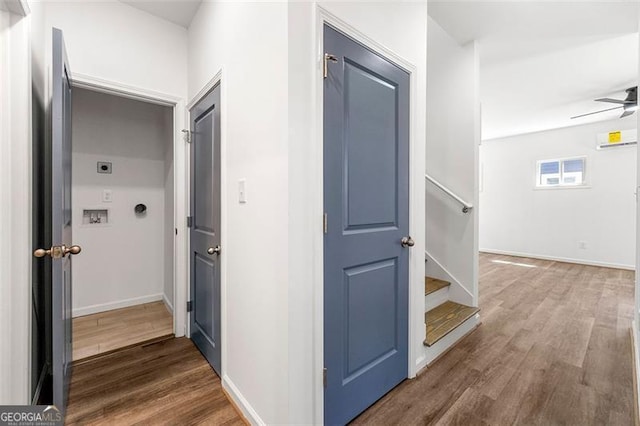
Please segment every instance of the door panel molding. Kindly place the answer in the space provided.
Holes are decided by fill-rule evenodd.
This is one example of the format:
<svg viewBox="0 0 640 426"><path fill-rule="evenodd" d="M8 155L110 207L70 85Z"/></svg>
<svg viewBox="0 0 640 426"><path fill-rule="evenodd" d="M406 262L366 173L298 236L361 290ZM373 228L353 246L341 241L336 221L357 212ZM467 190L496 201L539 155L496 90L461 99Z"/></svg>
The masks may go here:
<svg viewBox="0 0 640 426"><path fill-rule="evenodd" d="M422 343L424 330L423 282L424 272L424 246L425 185L424 181L425 159L425 145L416 138L425 136L425 130L419 126L418 114L426 114L426 101L419 91L418 77L424 80L424 76L418 76L418 66L361 31L354 25L342 19L321 5L316 5L313 10L314 20L314 32L313 79L315 86L313 90L314 107L312 132L313 136L313 156L317 161L313 170L309 170L310 178L310 189L313 193L315 217L321 217L324 211L323 200L323 85L323 69L319 64L324 55L323 30L325 24L332 26L378 54L387 58L410 74L410 106L409 153L410 157L409 190L409 229L416 242L409 256L409 325L408 377L413 378L423 363L424 351ZM314 310L313 325L313 415L314 423L320 424L324 423L324 391L322 370L324 366L323 354L324 350L323 286L324 280L323 231L321 226L313 229L314 274L312 300Z"/></svg>
<svg viewBox="0 0 640 426"><path fill-rule="evenodd" d="M221 84L216 86L189 110L190 152L190 180L189 185L190 215L193 219L190 231L189 259L190 269L190 299L193 309L190 314L190 337L215 371L222 377L221 360L222 355L221 322L221 286L220 259L226 257L225 250L219 251L221 244L221 218L222 206L220 173L221 161L220 157L221 145Z"/></svg>
<svg viewBox="0 0 640 426"><path fill-rule="evenodd" d="M223 83L224 69L220 68L212 78L198 91L196 95L189 99L185 109L185 123L189 122L189 111L218 85L220 86L220 105L221 109L220 118L220 150L219 154L220 162L220 200L227 200L227 186L226 149L227 143L226 128L226 87ZM220 340L226 343L226 286L227 256L220 256L218 263L220 270ZM225 209L221 207L220 216L221 247L228 247L228 238L227 217ZM190 244L190 232L187 232L186 250L185 254L186 266L186 288L187 292L185 302L191 297L188 278L191 274L190 263L188 259L188 248ZM220 365L220 374L224 389L231 389L226 384L231 382L225 379L226 357L226 345L222 345ZM191 195L189 183L190 170L191 166L188 154L187 161L185 189L187 205L188 207ZM190 323L187 319L186 326L186 335L191 335ZM244 408L245 406L241 398L234 398L238 405Z"/></svg>

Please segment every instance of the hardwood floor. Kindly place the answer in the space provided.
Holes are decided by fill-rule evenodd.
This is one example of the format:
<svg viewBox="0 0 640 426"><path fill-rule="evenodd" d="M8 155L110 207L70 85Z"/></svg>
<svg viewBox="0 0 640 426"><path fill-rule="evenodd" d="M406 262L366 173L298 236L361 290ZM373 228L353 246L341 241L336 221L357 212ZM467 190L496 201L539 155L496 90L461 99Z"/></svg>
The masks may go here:
<svg viewBox="0 0 640 426"><path fill-rule="evenodd" d="M223 392L220 380L190 340L186 338L177 338L120 351L76 366L73 370L66 421L67 425L124 425L141 424L192 425L198 424L217 425L244 425L245 422Z"/></svg>
<svg viewBox="0 0 640 426"><path fill-rule="evenodd" d="M429 311L425 314L426 332L426 337L424 341L425 345L430 346L434 344L467 320L474 315L479 312L478 308L471 307L463 305L451 301L447 301L442 304Z"/></svg>
<svg viewBox="0 0 640 426"><path fill-rule="evenodd" d="M437 291L443 288L450 286L449 282L438 279L431 277L425 277L425 295L428 295Z"/></svg>
<svg viewBox="0 0 640 426"><path fill-rule="evenodd" d="M480 258L480 303L482 325L414 380L407 380L354 420L353 424L391 425L400 424L477 425L634 425L634 414L631 341L629 330L633 316L634 296L634 273L629 271L530 259L482 254Z"/></svg>
<svg viewBox="0 0 640 426"><path fill-rule="evenodd" d="M173 335L173 317L162 301L154 302L105 312L74 318L72 322L73 328L73 357L74 361L106 353L143 342L164 337L169 337Z"/></svg>

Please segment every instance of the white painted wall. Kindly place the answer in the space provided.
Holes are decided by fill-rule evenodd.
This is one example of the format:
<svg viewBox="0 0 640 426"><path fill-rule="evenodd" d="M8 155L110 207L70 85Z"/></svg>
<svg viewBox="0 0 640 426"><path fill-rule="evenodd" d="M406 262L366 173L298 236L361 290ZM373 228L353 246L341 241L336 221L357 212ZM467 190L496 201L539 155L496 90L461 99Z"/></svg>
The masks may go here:
<svg viewBox="0 0 640 426"><path fill-rule="evenodd" d="M423 355L424 325L423 310L424 240L418 236L424 235L424 153L426 100L427 2L326 2L289 2L289 157L288 161L289 187L289 304L288 321L289 339L288 418L282 421L292 424L321 424L323 417L323 399L322 376L323 361L322 272L322 173L321 106L318 86L322 84L319 59L324 52L318 50L322 40L319 6L360 33L416 67L411 91L413 112L411 178L411 231L416 241L411 257L410 303L413 307L410 323L410 343L409 375L413 374Z"/></svg>
<svg viewBox="0 0 640 426"><path fill-rule="evenodd" d="M45 1L43 9L45 20L46 54L49 62L51 57L50 49L51 27L57 27L63 31L72 72L136 87L184 98L186 94L187 56L186 48L187 33L184 28L117 1Z"/></svg>
<svg viewBox="0 0 640 426"><path fill-rule="evenodd" d="M477 305L477 232L478 204L476 199L478 180L478 150L479 138L478 63L477 50L474 44L461 46L433 20L429 17L428 38L427 120L426 172L467 202L477 206L467 214L462 213L460 204L431 183L427 183L426 198L426 249L430 258L426 265L428 275L452 281L450 296L452 300L469 305ZM437 267L438 262L444 269Z"/></svg>
<svg viewBox="0 0 640 426"><path fill-rule="evenodd" d="M0 404L28 404L30 400L30 366L31 312L31 230L30 222L31 190L31 151L30 147L31 133L31 113L30 18L0 10L0 102L0 196L3 201L3 207L0 211L0 241L5 242L0 249L0 332L5 340L0 349Z"/></svg>
<svg viewBox="0 0 640 426"><path fill-rule="evenodd" d="M165 261L173 261L172 251L167 253L167 235L171 236L174 227L165 220L166 171L170 168L165 163L167 147L172 151L172 114L170 108L81 89L74 89L72 124L73 154L72 197L73 242L83 248L82 255L73 259L73 311L76 316L162 299L165 288ZM82 216L84 209L109 209L109 225L84 225ZM97 174L97 161L112 161L112 174ZM147 215L135 215L134 208L140 202L147 206ZM102 198L104 189L112 191L112 202L104 202Z"/></svg>
<svg viewBox="0 0 640 426"><path fill-rule="evenodd" d="M480 248L485 250L608 266L633 268L635 264L635 228L636 146L596 150L596 134L610 131L637 128L636 116L628 118L485 141L481 147L481 159L483 174L483 189L480 195L482 208L480 219ZM586 155L586 189L535 189L536 160ZM587 249L579 249L578 241L586 242Z"/></svg>
<svg viewBox="0 0 640 426"><path fill-rule="evenodd" d="M287 2L203 2L189 29L189 97L190 101L222 68L222 256L222 372L224 385L245 410L248 418L270 424L287 423L288 403L287 308L289 304L287 292L288 248L287 174L288 146L287 111ZM237 191L238 179L246 179L247 204L239 204Z"/></svg>

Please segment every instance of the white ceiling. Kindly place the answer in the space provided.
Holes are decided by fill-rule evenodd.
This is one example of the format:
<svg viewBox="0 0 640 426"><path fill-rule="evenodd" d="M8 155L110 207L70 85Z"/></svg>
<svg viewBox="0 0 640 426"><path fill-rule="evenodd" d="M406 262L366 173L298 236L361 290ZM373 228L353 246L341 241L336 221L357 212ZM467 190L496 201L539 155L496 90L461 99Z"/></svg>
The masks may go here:
<svg viewBox="0 0 640 426"><path fill-rule="evenodd" d="M571 121L571 116L606 108L609 104L597 103L592 99L606 96L624 98L624 89L637 84L638 64L638 35L639 4L635 2L610 1L593 2L506 1L498 2L474 1L429 2L429 13L460 45L477 39L480 50L480 89L483 117L483 139L487 139L611 119L620 115L619 110Z"/></svg>
<svg viewBox="0 0 640 426"><path fill-rule="evenodd" d="M200 5L203 0L120 0L120 1L138 9L174 23L183 27L188 28Z"/></svg>

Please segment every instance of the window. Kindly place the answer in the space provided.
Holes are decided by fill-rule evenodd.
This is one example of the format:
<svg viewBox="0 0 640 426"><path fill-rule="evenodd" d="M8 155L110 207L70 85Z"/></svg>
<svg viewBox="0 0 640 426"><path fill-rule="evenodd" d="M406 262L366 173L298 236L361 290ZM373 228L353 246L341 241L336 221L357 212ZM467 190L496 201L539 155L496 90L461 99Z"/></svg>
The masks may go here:
<svg viewBox="0 0 640 426"><path fill-rule="evenodd" d="M578 158L547 160L538 161L537 166L537 176L536 187L555 187L578 186L585 184L585 167L586 157L578 157Z"/></svg>

